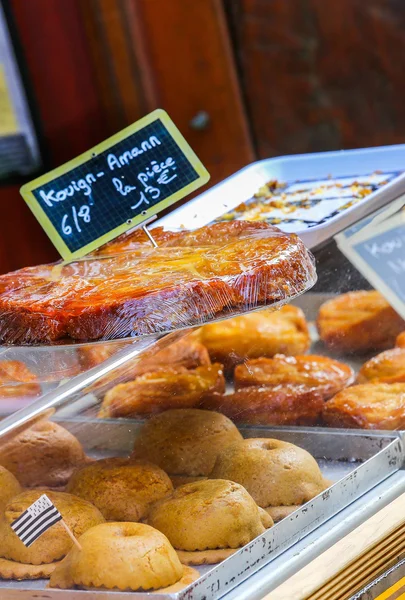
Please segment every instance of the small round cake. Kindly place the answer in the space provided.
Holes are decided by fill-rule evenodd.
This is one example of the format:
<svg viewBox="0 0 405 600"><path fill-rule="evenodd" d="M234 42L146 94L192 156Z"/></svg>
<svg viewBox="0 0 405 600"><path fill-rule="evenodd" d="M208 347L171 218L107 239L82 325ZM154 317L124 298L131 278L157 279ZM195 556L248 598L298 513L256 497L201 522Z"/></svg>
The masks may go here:
<svg viewBox="0 0 405 600"><path fill-rule="evenodd" d="M67 491L80 497L90 502L96 506L107 520L120 521L138 521L145 517L151 504L167 496L174 490L170 479L164 471L155 465L141 460L136 461L125 458L111 458L97 461L78 470L74 473L67 486Z"/></svg>
<svg viewBox="0 0 405 600"><path fill-rule="evenodd" d="M328 487L314 458L305 450L292 444L274 439L262 438L251 438L230 446L220 453L210 477L234 481L244 486L259 506L267 510L274 520L278 520L294 510L300 505L310 500ZM280 507L287 508L280 511Z"/></svg>
<svg viewBox="0 0 405 600"><path fill-rule="evenodd" d="M13 531L10 525L33 503L45 493L61 514L64 520L75 536L79 536L91 527L104 522L104 518L96 507L84 500L67 493L37 490L28 490L14 497L6 506L3 519L0 519L0 557L21 563L27 563L31 565L39 565L52 562L60 559L67 554L72 545L72 541L61 523L57 523L34 541L31 546L26 547Z"/></svg>
<svg viewBox="0 0 405 600"><path fill-rule="evenodd" d="M12 473L7 470L4 467L0 466L0 511L2 512L7 504L14 496L18 495L22 491L19 483Z"/></svg>
<svg viewBox="0 0 405 600"><path fill-rule="evenodd" d="M144 424L134 446L132 457L149 460L159 466L171 476L192 477L206 477L211 472L218 454L229 445L243 439L237 428L230 419L216 412L196 409L172 409L154 416Z"/></svg>
<svg viewBox="0 0 405 600"><path fill-rule="evenodd" d="M92 528L82 535L79 541L82 550L74 547L51 576L50 587L67 589L77 586L87 588L101 588L137 591L156 590L180 584L179 590L199 577L197 572L184 568L166 537L160 532L145 524L126 522L122 523L106 523Z"/></svg>
<svg viewBox="0 0 405 600"><path fill-rule="evenodd" d="M13 473L23 487L38 487L59 488L65 485L75 469L87 460L82 447L78 440L64 428L50 421L40 421L24 430L8 441L0 445L0 464Z"/></svg>
<svg viewBox="0 0 405 600"><path fill-rule="evenodd" d="M265 531L266 527L270 527L273 523L269 515L260 509L247 491L239 484L229 481L218 479L191 483L177 488L171 496L155 504L152 508L148 518L148 523L165 534L176 550L190 551L188 563L193 564L193 551L200 551L222 549L235 549L243 546Z"/></svg>

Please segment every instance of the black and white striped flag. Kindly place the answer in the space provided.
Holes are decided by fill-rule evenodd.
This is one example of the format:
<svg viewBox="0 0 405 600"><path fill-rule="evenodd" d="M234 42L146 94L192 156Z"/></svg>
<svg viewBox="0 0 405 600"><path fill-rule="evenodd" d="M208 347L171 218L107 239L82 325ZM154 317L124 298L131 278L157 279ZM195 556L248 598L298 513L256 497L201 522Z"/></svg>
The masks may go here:
<svg viewBox="0 0 405 600"><path fill-rule="evenodd" d="M44 494L18 517L10 526L26 547L28 547L48 529L58 522L62 520L62 516L47 496Z"/></svg>

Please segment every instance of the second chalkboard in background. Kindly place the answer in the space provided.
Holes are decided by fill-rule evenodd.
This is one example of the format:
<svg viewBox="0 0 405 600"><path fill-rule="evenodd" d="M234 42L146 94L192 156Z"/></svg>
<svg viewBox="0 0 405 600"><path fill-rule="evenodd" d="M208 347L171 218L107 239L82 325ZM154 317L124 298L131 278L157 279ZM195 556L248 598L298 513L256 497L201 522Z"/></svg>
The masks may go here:
<svg viewBox="0 0 405 600"><path fill-rule="evenodd" d="M21 194L62 256L66 260L83 256L159 212L209 181L209 174L171 120L165 111L158 109L75 159L21 187Z"/></svg>

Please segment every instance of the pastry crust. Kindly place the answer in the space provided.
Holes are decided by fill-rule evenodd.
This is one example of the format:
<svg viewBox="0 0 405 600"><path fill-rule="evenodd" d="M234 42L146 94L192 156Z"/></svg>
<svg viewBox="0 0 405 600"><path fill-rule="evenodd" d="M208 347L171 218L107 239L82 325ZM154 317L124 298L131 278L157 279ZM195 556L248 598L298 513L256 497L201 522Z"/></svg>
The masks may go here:
<svg viewBox="0 0 405 600"><path fill-rule="evenodd" d="M340 352L351 353L364 353L370 351L383 350L394 346L396 336L405 328L405 322L393 309L378 291L359 291L340 295L322 305L318 315L317 324L320 337L327 347Z"/></svg>
<svg viewBox="0 0 405 600"><path fill-rule="evenodd" d="M210 477L231 480L239 483L247 490L259 506L266 509L271 506L289 506L302 504L310 500L328 487L314 458L305 450L293 444L270 438L251 438L232 445L221 452L218 457Z"/></svg>
<svg viewBox="0 0 405 600"><path fill-rule="evenodd" d="M323 418L327 425L334 427L393 430L400 430L405 428L405 383L369 383L350 387L340 392L333 398L324 404Z"/></svg>
<svg viewBox="0 0 405 600"><path fill-rule="evenodd" d="M404 331L398 335L396 339L396 346L401 348L405 348L405 331Z"/></svg>
<svg viewBox="0 0 405 600"><path fill-rule="evenodd" d="M48 421L40 421L29 428L22 431L12 438L0 445L0 464L13 473L23 487L38 487L43 486L53 488L58 488L65 485L76 467L83 465L87 460L82 447L78 440L69 432L58 424Z"/></svg>
<svg viewBox="0 0 405 600"><path fill-rule="evenodd" d="M405 383L405 348L398 347L381 353L371 359L364 364L359 371L357 379L358 383Z"/></svg>
<svg viewBox="0 0 405 600"><path fill-rule="evenodd" d="M5 360L7 361L0 361L0 398L19 397L33 397L39 395L41 391L41 387L37 381L37 378L23 362L19 361Z"/></svg>
<svg viewBox="0 0 405 600"><path fill-rule="evenodd" d="M79 540L81 550L74 546L51 577L50 586L65 589L76 587L118 589L122 591L155 590L173 585L181 581L184 575L184 570L175 551L162 533L145 524L127 522L125 523L107 523L94 527L86 532Z"/></svg>
<svg viewBox="0 0 405 600"><path fill-rule="evenodd" d="M10 276L0 277L0 288L9 289L0 294L0 341L12 343L33 343L48 342L66 338L81 340L109 339L163 332L198 324L205 320L223 316L255 306L275 303L302 292L315 282L316 276L312 257L297 236L283 233L275 227L261 223L234 222L210 225L193 232L173 233L171 242L155 248L144 246L137 250L115 254L100 258L92 257L66 265L59 265L56 273L49 275L49 266L14 275L15 285L10 282Z"/></svg>
<svg viewBox="0 0 405 600"><path fill-rule="evenodd" d="M30 490L15 496L6 506L4 516L0 521L0 557L21 563L26 563L37 565L52 563L64 557L72 546L73 542L60 522L56 523L35 540L29 548L25 546L10 527L11 523L16 519L34 502L40 498L44 491ZM75 537L78 537L88 529L103 522L104 518L96 507L84 500L70 494L45 490L46 494L58 510Z"/></svg>
<svg viewBox="0 0 405 600"><path fill-rule="evenodd" d="M99 414L101 418L116 417L129 417L133 418L147 416L165 411L172 408L192 408L198 406L206 394L221 393L225 392L225 381L221 365L215 364L198 367L192 371L183 367L162 369L153 373L147 373L128 383L119 384L108 391L104 398Z"/></svg>
<svg viewBox="0 0 405 600"><path fill-rule="evenodd" d="M100 511L106 520L113 521L139 521L147 515L150 507L153 503L166 497L173 491L173 486L167 474L157 466L145 461L136 461L123 458L111 458L97 461L76 471L71 478L67 487L67 491L94 504Z"/></svg>
<svg viewBox="0 0 405 600"><path fill-rule="evenodd" d="M26 580L49 579L54 570L60 563L60 561L53 562L48 564L36 565L26 563L22 563L11 560L0 558L0 579L5 580L18 580L16 581Z"/></svg>
<svg viewBox="0 0 405 600"><path fill-rule="evenodd" d="M324 402L323 395L315 389L290 384L285 384L273 388L261 387L245 387L233 393L224 395L214 394L204 399L202 405L206 409L218 411L227 416L235 422L253 425L270 425L274 426L283 425L314 425L320 421Z"/></svg>
<svg viewBox="0 0 405 600"><path fill-rule="evenodd" d="M163 413L153 416L143 425L135 442L132 457L139 459L149 460L163 469L169 476L178 475L193 477L203 477L209 475L220 451L234 442L243 440L242 436L234 424L226 416L214 412L196 409L172 409Z"/></svg>
<svg viewBox="0 0 405 600"><path fill-rule="evenodd" d="M227 373L231 373L234 367L248 359L263 357L271 357L280 353L291 355L303 354L309 349L311 341L307 323L304 314L298 307L287 305L276 311L268 310L263 310L220 322L205 325L199 332L199 340L207 348L212 360L222 363Z"/></svg>
<svg viewBox="0 0 405 600"><path fill-rule="evenodd" d="M264 532L266 528L272 526L273 522L267 514L263 515L256 503L246 490L240 485L231 481L210 479L192 483L177 488L171 495L157 503L152 507L147 519L149 524L164 533L176 550L183 550L191 552L242 547Z"/></svg>
<svg viewBox="0 0 405 600"><path fill-rule="evenodd" d="M314 355L294 356L277 355L271 359L263 358L247 361L243 364L236 367L234 377L236 390L253 386L261 386L273 388L288 385L295 386L299 389L318 392L326 400L354 381L354 373L350 366L327 357Z"/></svg>

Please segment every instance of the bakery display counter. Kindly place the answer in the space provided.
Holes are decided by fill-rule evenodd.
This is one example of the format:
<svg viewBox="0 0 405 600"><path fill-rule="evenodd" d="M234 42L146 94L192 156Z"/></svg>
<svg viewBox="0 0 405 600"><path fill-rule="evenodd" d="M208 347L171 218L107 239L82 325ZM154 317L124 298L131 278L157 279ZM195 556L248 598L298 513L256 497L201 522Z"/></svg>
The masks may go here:
<svg viewBox="0 0 405 600"><path fill-rule="evenodd" d="M396 433L323 431L315 429L257 428L248 427L239 429L248 444L250 440L266 448L263 454L286 443L289 453L295 447L308 453L303 460L296 458L290 465L293 473L286 471L279 473L275 502L282 502L278 495L282 489L286 499L299 492L300 483L305 483L306 493L311 499L300 506L281 507L288 510L280 516L280 507L266 507L277 523L257 533L251 532L252 541L219 556L213 551L200 552L178 551L182 561L192 565L198 573L196 580L185 589L170 595L157 595L163 598L219 598L259 570L265 580L271 572L273 582L280 578L282 571L262 567L280 558L285 565L284 553L293 547L295 558L291 564L292 569L299 554L298 542L302 545L303 539L319 528L333 532L323 543L337 534L332 525L328 525L330 519L337 520L336 514L341 513L339 520L345 524L346 517L353 522L353 512L349 507L365 495L360 512L354 511L359 519L370 501L372 488L381 489L388 480L391 491L404 485L403 477L398 484L399 473L404 457L401 436ZM126 420L91 420L80 417L58 419L54 421L74 435L75 439L81 442L86 456L99 459L114 456L127 456L135 450L135 456L142 456L146 445L151 442L150 434L142 433L143 423ZM4 581L0 583L0 592L7 589L10 598L34 598L42 590L51 598L100 598L109 597L110 592L103 590L84 591L80 589L56 590L46 589L47 582L43 580L32 581ZM215 424L215 434L210 435L205 426L207 440L194 435L188 446L196 449L193 455L186 454L184 442L177 444L177 452L183 449L182 462L193 467L198 463L198 446L206 464L212 454L221 454L219 449L212 449L218 429ZM103 495L101 479L94 473L93 462L86 469L93 469L90 489L84 490L84 481L73 477L68 484L67 490L93 501L106 516L106 500L100 500ZM171 541L176 545L176 537L169 525L167 501L162 500L156 504L163 517L153 507L147 520L164 531ZM124 514L117 514L120 505L128 519L129 506L122 505L122 496L112 482L109 489L114 513L107 516L123 520ZM202 476L194 478L183 474L183 482L177 482L171 474L173 484L184 483L179 489L195 494L200 484L208 482ZM162 465L166 460L166 470L170 471L168 463L180 458L174 451L168 456L163 444L155 450L154 462ZM195 525L194 535L210 523L206 517L199 523L202 508L194 506L192 521ZM255 490L254 482L245 480L244 484L261 505L262 482ZM55 488L55 481L49 481L49 464L42 472L42 483ZM323 484L314 473L311 456L315 458L322 474ZM265 474L266 457L261 467L262 481L267 476L274 477L274 468ZM128 597L128 593L115 590L114 597ZM146 598L150 595L136 591L135 597ZM118 473L115 469L111 474L110 482L116 480ZM200 450L208 444L211 449L206 455ZM316 536L318 547L324 536L320 533ZM223 528L223 522L217 521L216 530ZM305 548L311 553L311 544L304 544ZM223 479L214 479L209 481L222 483ZM194 482L183 485L187 478ZM126 462L120 462L115 465L122 467ZM38 482L41 475L38 470L36 476ZM314 487L309 491L310 479ZM163 498L167 492L160 489ZM227 458L222 450L223 462ZM223 436L230 435L230 428ZM53 456L54 469L57 459ZM245 452L247 462L249 452ZM227 558L218 563L219 558ZM173 446L178 438L174 437ZM173 431L173 424L168 428ZM225 436L220 443L224 444Z"/></svg>
<svg viewBox="0 0 405 600"><path fill-rule="evenodd" d="M295 239L275 232L266 222L254 225L237 221L179 234L158 233L172 254L171 279L189 275L180 304L182 285L169 289L173 322L158 309L167 288L147 308L138 295L141 277L136 276L137 253L150 262L149 250L135 232L112 244L105 254L75 264L74 273L39 274L30 272L2 280L13 289L2 294L2 331L3 380L0 391L34 390L29 404L0 420L0 498L0 592L11 598L66 598L149 597L196 600L258 597L259 588L272 590L297 567L346 531L403 486L405 403L403 321L377 291L356 291L343 295L306 292L315 282L312 257ZM13 525L44 492L62 515L76 542L56 523L27 548L15 534ZM299 250L294 268L286 269L283 242ZM219 236L225 236L227 251L217 266L214 261ZM40 300L33 310L23 301L25 284ZM93 305L86 296L87 283L93 291L98 277L103 281ZM134 282L124 274L124 261L130 260ZM70 281L73 287L66 299L60 289ZM122 292L134 294L125 311ZM156 266L149 265L154 285L159 280ZM205 281L203 297L196 292L195 283ZM241 247L253 254L245 265ZM62 305L55 322L55 296ZM240 585L252 595L237 596ZM214 269L227 271L219 281ZM196 250L196 238L205 251Z"/></svg>

